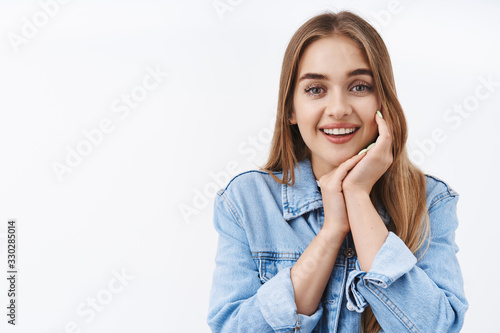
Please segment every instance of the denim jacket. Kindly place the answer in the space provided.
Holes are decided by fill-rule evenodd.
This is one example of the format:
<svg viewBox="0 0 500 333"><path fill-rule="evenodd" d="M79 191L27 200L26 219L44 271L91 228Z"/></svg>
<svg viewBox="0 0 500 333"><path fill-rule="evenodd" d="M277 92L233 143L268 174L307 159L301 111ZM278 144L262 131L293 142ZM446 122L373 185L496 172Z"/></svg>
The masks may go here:
<svg viewBox="0 0 500 333"><path fill-rule="evenodd" d="M312 171L310 159L306 158L295 165L295 185L278 184L267 172L256 170L246 171L234 177L215 197L213 225L219 234L208 311L207 322L213 332L361 332L361 314L369 304L384 332L460 332L468 305L464 294L462 274L456 255L458 248L454 239L458 223L456 209L458 194L444 182L426 174L427 206L431 228L431 238L428 249L419 261L425 247L413 254L399 237L391 231L377 254L369 271L365 272L361 270L350 232L341 246L332 272L316 311L310 315L298 314L290 274L291 268L323 226L324 215L321 194ZM388 227L390 219L384 208L378 205L377 210ZM281 178L282 172L275 172L276 177Z"/></svg>

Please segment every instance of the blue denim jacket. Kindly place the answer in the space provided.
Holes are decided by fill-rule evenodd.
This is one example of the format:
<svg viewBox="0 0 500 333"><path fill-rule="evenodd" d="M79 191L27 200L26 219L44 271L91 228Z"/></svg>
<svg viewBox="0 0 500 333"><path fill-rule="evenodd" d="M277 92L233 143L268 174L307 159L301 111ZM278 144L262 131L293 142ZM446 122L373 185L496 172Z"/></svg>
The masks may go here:
<svg viewBox="0 0 500 333"><path fill-rule="evenodd" d="M291 186L278 183L264 171L253 170L241 173L233 178L226 187L218 191L214 203L214 226L219 235L208 310L207 322L213 332L361 332L361 313L369 304L384 332L460 332L468 305L464 292L462 275L456 256L458 249L454 239L458 223L456 209L458 194L445 183L434 177L426 175L427 206L431 227L431 242L424 256L418 262L424 248L413 254L396 234L390 232L368 272L361 271L350 232L341 246L332 272L316 312L309 316L297 313L290 273L291 268L322 227L324 217L321 194L312 171L310 159L306 158L295 166L295 184ZM390 218L382 206L376 208L387 226ZM282 172L274 172L277 177L282 178Z"/></svg>

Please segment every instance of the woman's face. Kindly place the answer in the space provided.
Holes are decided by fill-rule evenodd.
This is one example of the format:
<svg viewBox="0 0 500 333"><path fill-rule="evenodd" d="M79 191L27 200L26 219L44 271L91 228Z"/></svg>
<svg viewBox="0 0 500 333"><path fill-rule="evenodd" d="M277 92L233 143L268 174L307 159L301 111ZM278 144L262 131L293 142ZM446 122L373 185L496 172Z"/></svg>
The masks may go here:
<svg viewBox="0 0 500 333"><path fill-rule="evenodd" d="M373 142L377 138L378 130L375 120L375 113L381 107L369 66L363 53L352 40L344 36L336 36L324 38L314 42L307 47L299 63L297 81L294 90L292 124L297 124L302 137L311 152L311 162L316 179L329 172ZM326 134L323 129L329 132L335 131L330 134Z"/></svg>

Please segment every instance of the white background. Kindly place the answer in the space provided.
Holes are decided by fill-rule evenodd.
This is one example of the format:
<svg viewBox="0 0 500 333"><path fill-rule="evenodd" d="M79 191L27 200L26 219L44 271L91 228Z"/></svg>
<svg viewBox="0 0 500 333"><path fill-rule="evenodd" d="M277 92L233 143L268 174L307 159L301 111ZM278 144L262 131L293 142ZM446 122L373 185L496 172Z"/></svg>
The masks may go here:
<svg viewBox="0 0 500 333"><path fill-rule="evenodd" d="M499 21L500 5L495 1L328 1L223 1L232 9L219 15L212 1L109 0L63 1L51 18L43 12L42 1L1 0L0 9L0 261L0 332L209 332L206 319L217 236L212 224L213 192L238 172L254 168L265 161L275 112L282 57L290 37L304 21L326 9L355 11L376 26L386 43L391 56L399 97L409 124L408 146L424 171L448 182L461 196L458 204L460 225L456 237L470 307L463 332L490 332L498 329L496 273L500 261L498 203L499 171L500 72ZM18 326L7 325L6 235L8 218L18 222ZM121 95L139 93L148 68L169 73L126 115ZM54 170L54 163L66 164L68 149L87 148L88 154L59 178ZM83 132L95 130L105 118L114 128L89 147ZM471 110L461 116L451 113L455 104ZM435 129L446 138L440 142L429 142ZM130 279L121 284L113 277L123 271ZM482 83L481 78L497 82L490 92ZM27 22L36 22L35 31L26 28ZM489 96L478 100L476 89ZM93 298L99 311L90 307Z"/></svg>

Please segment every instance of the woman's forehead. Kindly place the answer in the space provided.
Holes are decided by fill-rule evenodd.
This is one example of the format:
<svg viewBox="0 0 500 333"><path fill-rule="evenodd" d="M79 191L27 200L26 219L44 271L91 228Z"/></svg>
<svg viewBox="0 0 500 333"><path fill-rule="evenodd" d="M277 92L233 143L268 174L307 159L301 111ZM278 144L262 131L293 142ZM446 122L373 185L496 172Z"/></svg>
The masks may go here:
<svg viewBox="0 0 500 333"><path fill-rule="evenodd" d="M351 72L360 68L370 69L366 56L353 40L344 36L334 36L323 38L314 42L307 47L300 60L298 68L299 77L308 72L325 74L331 76L346 76Z"/></svg>

